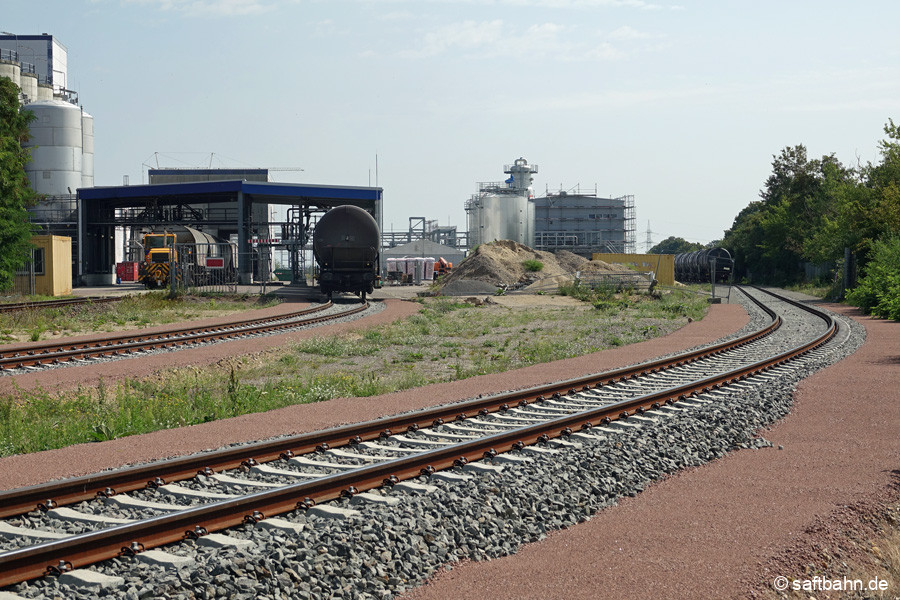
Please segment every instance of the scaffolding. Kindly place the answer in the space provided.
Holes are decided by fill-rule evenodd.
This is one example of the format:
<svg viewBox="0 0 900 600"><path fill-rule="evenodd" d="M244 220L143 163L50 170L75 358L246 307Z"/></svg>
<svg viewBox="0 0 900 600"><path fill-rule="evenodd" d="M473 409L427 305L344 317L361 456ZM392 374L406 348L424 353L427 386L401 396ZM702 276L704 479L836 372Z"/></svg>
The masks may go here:
<svg viewBox="0 0 900 600"><path fill-rule="evenodd" d="M535 200L535 249L547 251L566 250L589 258L596 252L625 253L635 253L635 223L634 196L627 195L616 198L598 198L595 192L582 191L580 187L573 190L563 190Z"/></svg>

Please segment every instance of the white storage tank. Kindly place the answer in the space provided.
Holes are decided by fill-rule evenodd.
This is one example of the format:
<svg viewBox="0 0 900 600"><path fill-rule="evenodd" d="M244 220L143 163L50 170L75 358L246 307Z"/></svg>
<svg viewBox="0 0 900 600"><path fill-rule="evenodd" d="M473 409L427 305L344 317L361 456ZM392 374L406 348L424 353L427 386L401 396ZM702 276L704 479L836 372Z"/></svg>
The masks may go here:
<svg viewBox="0 0 900 600"><path fill-rule="evenodd" d="M30 126L31 139L23 145L31 148L32 159L26 166L26 172L33 188L37 193L56 196L76 193L77 188L82 187L83 160L82 111L79 107L63 101L50 99L29 103L28 108L36 117Z"/></svg>
<svg viewBox="0 0 900 600"><path fill-rule="evenodd" d="M52 84L39 82L37 89L37 95L35 99L37 101L53 100L53 88Z"/></svg>
<svg viewBox="0 0 900 600"><path fill-rule="evenodd" d="M514 194L488 194L481 195L473 205L470 215L469 229L470 243L475 244L487 243L492 241L509 239L531 247L534 239L534 201L525 196Z"/></svg>
<svg viewBox="0 0 900 600"><path fill-rule="evenodd" d="M510 176L504 182L484 183L479 184L479 193L473 196L466 204L469 240L470 246L506 239L530 246L534 244L534 225L535 213L532 183L534 174L538 172L537 165L529 164L525 158L519 158L511 165L506 165L503 172Z"/></svg>
<svg viewBox="0 0 900 600"><path fill-rule="evenodd" d="M38 79L36 74L27 72L22 72L20 79L20 85L22 92L27 98L28 102L33 102L37 100L38 96Z"/></svg>
<svg viewBox="0 0 900 600"><path fill-rule="evenodd" d="M82 175L82 179L80 187L94 187L94 119L90 114L82 110L82 146L83 152Z"/></svg>
<svg viewBox="0 0 900 600"><path fill-rule="evenodd" d="M21 68L19 63L13 61L9 61L4 59L5 60L0 60L0 78L5 77L11 79L14 84L20 87L20 80Z"/></svg>

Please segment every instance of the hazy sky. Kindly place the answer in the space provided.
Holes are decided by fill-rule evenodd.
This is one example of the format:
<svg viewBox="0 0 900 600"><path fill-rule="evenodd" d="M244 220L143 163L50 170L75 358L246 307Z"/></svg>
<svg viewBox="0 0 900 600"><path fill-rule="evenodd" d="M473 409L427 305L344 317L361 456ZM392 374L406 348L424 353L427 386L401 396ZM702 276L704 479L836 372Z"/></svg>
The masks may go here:
<svg viewBox="0 0 900 600"><path fill-rule="evenodd" d="M375 185L384 187L384 228L407 229L409 216L422 216L465 229L464 203L479 182L505 180L502 168L521 156L538 165L535 191L596 187L601 196L635 195L638 249L642 249L649 220L655 242L672 234L703 243L720 237L742 207L756 198L771 169L772 156L788 145L805 144L813 157L834 152L845 164L878 160L876 144L889 117L900 120L900 1L866 1L514 0L2 0L0 30L21 34L53 33L68 49L69 84L95 119L95 185L139 184L148 165L170 167L297 167L305 171L272 173L275 181L344 185Z"/></svg>

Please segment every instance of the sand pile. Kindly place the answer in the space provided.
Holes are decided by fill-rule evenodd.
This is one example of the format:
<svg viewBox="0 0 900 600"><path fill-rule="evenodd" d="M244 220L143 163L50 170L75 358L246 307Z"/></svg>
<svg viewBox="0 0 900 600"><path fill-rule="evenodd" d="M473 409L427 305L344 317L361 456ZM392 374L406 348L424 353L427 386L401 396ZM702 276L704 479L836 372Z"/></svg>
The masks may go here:
<svg viewBox="0 0 900 600"><path fill-rule="evenodd" d="M495 288L523 289L537 291L554 289L573 281L577 272L583 277L599 273L633 273L628 268L599 261L591 261L568 251L548 252L535 250L511 240L500 240L491 243L479 245L474 252L442 279L442 291L447 294L459 293L479 283L482 287L486 284ZM527 270L523 263L529 260L537 260L543 264L543 268L536 272Z"/></svg>

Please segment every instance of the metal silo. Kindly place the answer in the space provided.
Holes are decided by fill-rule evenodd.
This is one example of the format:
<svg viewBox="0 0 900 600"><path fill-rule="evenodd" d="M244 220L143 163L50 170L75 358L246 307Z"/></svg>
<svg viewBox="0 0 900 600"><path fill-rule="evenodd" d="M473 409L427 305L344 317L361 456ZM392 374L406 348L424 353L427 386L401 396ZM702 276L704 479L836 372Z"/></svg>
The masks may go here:
<svg viewBox="0 0 900 600"><path fill-rule="evenodd" d="M83 159L82 114L81 108L60 100L46 100L29 103L28 108L36 117L30 126L31 140L23 145L30 147L32 159L25 167L33 189L39 194L55 196L74 194L77 188L82 186Z"/></svg>
<svg viewBox="0 0 900 600"><path fill-rule="evenodd" d="M88 113L82 110L82 141L83 153L82 178L80 187L94 187L94 118Z"/></svg>
<svg viewBox="0 0 900 600"><path fill-rule="evenodd" d="M503 182L479 183L479 194L473 195L466 205L470 246L502 239L512 240L530 246L534 244L534 206L532 186L533 174L537 172L537 166L528 164L526 159L520 158L512 165L506 165L504 172L511 176Z"/></svg>

